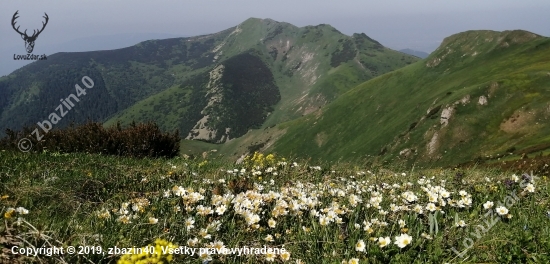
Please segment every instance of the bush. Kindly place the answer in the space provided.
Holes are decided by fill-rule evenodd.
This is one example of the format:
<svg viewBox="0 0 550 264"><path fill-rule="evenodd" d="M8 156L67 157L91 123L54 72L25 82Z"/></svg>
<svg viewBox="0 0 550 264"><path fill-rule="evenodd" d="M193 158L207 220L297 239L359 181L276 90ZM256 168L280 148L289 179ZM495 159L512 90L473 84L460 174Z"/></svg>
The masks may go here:
<svg viewBox="0 0 550 264"><path fill-rule="evenodd" d="M133 123L128 127L123 129L119 123L114 127L104 128L101 123L93 122L89 122L80 126L71 125L67 128L62 130L53 130L46 134L39 128L34 128L25 127L22 131L16 132L12 130L6 130L6 137L0 140L0 148L18 150L18 145L20 140L25 137L32 142L32 151L36 152L45 150L49 151L65 153L83 152L84 153L95 153L142 158L145 157L164 157L171 158L179 154L179 145L180 139L178 130L174 134L162 133L159 128L155 123L145 123L139 124ZM38 142L36 134L31 132L37 129L43 137Z"/></svg>

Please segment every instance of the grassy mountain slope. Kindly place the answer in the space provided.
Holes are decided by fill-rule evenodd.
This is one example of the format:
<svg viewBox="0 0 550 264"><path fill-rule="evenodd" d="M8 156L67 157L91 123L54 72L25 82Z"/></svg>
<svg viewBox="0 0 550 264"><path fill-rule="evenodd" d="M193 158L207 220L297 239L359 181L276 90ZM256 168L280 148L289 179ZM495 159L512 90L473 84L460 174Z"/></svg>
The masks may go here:
<svg viewBox="0 0 550 264"><path fill-rule="evenodd" d="M48 60L31 63L0 80L0 92L2 99L0 103L0 129L3 133L4 128L11 128L15 129L47 119L49 114L59 105L59 100L75 93L74 84L81 84L81 78L86 75L94 81L94 86L71 111L57 126L62 127L67 125L70 121L83 122L87 119L102 121L137 102L184 81L196 74L204 71L204 67L212 64L212 58L205 52L211 49L217 37L221 37L230 30L213 35L208 42L197 37L146 41L134 46L116 50L72 53L59 53L49 56Z"/></svg>
<svg viewBox="0 0 550 264"><path fill-rule="evenodd" d="M272 133L286 133L271 142L264 142L265 147L277 152L328 160L345 159L367 159L382 161L399 160L407 163L454 164L466 161L476 157L548 148L550 144L550 127L548 123L550 115L550 39L523 31L469 31L446 38L442 45L425 60L368 81L342 95L321 111L273 128Z"/></svg>
<svg viewBox="0 0 550 264"><path fill-rule="evenodd" d="M180 129L181 134L187 138L219 143L241 136L251 129L271 126L316 111L350 89L367 80L417 61L415 57L391 50L384 47L364 34L345 35L328 25L311 26L299 28L289 24L266 19L251 18L233 28L214 34L188 38L148 41L122 50L55 54L45 62L40 61L21 69L0 82L0 93L7 93L7 100L0 102L0 121L13 120L0 128L9 127L14 128L39 122L58 105L58 97L68 95L81 76L87 74L98 83L98 89L104 98L85 98L93 102L87 107L78 107L71 119L80 123L90 116L107 124L155 121L165 130ZM52 101L42 101L46 90ZM101 109L92 107L101 104L109 105ZM62 82L54 86L46 84L52 81ZM36 106L43 105L45 110Z"/></svg>
<svg viewBox="0 0 550 264"><path fill-rule="evenodd" d="M215 46L212 52L220 65L224 65L224 61L244 53L251 53L258 57L270 69L281 98L271 111L263 112L265 116L263 127L273 126L278 123L296 118L317 110L343 93L362 82L378 75L404 66L417 60L416 58L385 48L364 34L356 34L350 37L342 34L329 25L322 25L299 28L287 23L264 19L251 18L240 24L229 34ZM212 124L212 115L217 118L219 114L212 114L208 106L201 110L202 117L193 121L194 127L192 133L188 134L187 139L197 139L215 142L221 142L241 136L250 128L259 128L258 123L254 126L243 126L236 120L223 128ZM210 76L197 86L204 88L215 82L222 87L232 86L223 80L216 80L229 74L216 66L204 74ZM130 108L107 122L114 123L116 119L127 122L136 117L128 116L130 112L145 112L143 119L150 120L163 120L152 116L159 114ZM221 104L220 109L231 109L227 105L231 98L212 91L207 97L211 105ZM165 93L167 97L174 97L168 89ZM205 135L218 135L214 138ZM158 105L160 101L150 103ZM218 136L224 133L226 137Z"/></svg>
<svg viewBox="0 0 550 264"><path fill-rule="evenodd" d="M176 87L173 87L139 102L111 119L106 125L111 125L114 121L126 118L127 121L144 118L164 124L167 129L178 129L189 132L189 138L222 142L234 136L246 133L249 128L261 126L267 114L273 110L272 106L280 100L280 94L270 70L259 58L252 53L241 53L222 62L210 72L204 72ZM189 122L182 121L195 120L196 124Z"/></svg>

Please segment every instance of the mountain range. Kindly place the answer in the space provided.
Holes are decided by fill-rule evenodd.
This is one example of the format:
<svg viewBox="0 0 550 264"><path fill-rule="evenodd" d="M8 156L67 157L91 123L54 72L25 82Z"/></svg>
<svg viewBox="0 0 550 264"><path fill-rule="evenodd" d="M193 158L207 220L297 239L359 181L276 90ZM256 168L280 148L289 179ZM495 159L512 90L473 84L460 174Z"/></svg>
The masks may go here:
<svg viewBox="0 0 550 264"><path fill-rule="evenodd" d="M402 49L398 51L424 59L429 56L429 53L428 53L421 51L414 50L410 49Z"/></svg>
<svg viewBox="0 0 550 264"><path fill-rule="evenodd" d="M38 61L20 69L0 80L0 91L3 99L0 103L0 129L9 128L15 129L41 121L59 104L59 100L72 93L74 85L85 75L94 80L95 86L73 111L70 116L61 120L57 126L61 128L72 121L79 122L89 119L107 124L155 121L165 130L178 130L187 138L219 143L244 135L250 129L273 125L307 114L323 106L348 90L367 80L415 62L417 58L386 48L364 34L345 35L329 25L310 26L301 28L268 19L250 18L237 26L214 34L192 37L145 41L131 47L116 50L53 54L45 61Z"/></svg>
<svg viewBox="0 0 550 264"><path fill-rule="evenodd" d="M80 123L89 120L104 122L105 126L153 121L166 131L178 129L185 138L182 142L182 153L215 150L227 156L241 157L254 151L276 152L284 155L323 160L356 160L374 162L397 162L409 165L451 165L475 159L550 150L550 128L547 124L550 116L550 42L548 38L525 31L467 31L447 37L438 49L424 59L387 48L363 33L348 36L329 25L299 27L269 19L251 18L234 27L214 34L185 38L176 38L146 41L130 47L115 50L53 54L45 61L34 62L0 79L0 129L18 129L47 119L61 100L76 92L74 87L85 75L94 81L94 87L86 92L70 113L56 124L56 128L66 127L70 122Z"/></svg>

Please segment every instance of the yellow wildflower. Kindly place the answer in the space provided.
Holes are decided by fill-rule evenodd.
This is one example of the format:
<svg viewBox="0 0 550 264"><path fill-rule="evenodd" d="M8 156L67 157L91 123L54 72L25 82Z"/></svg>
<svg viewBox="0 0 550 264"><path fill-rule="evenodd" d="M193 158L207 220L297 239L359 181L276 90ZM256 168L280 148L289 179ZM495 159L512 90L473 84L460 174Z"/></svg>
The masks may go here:
<svg viewBox="0 0 550 264"><path fill-rule="evenodd" d="M12 218L16 211L14 208L8 208L5 213L4 216L7 219Z"/></svg>

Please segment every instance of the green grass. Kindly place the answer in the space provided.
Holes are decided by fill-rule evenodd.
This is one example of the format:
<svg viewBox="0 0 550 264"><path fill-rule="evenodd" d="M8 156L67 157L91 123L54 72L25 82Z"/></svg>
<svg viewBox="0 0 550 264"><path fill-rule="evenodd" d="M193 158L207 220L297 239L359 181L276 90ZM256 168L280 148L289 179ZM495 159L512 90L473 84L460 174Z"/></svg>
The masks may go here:
<svg viewBox="0 0 550 264"><path fill-rule="evenodd" d="M168 160L135 159L84 154L28 153L0 151L0 208L5 222L0 228L1 258L11 257L10 263L51 262L83 263L116 263L123 255L96 254L20 257L5 252L14 245L30 247L59 246L143 247L162 239L185 247L189 239L200 238L197 247L204 247L215 241L220 241L227 247L283 247L290 252L290 264L299 259L306 263L339 263L356 258L363 263L548 263L550 249L549 184L547 176L537 175L534 193L526 192L519 182L506 186L505 181L513 179L511 173L482 168L460 171L438 169L405 171L389 167L364 167L351 163L309 163L270 156L257 156L238 165L217 158L188 160L181 158ZM428 193L421 188L445 188L450 194L444 206L438 198L437 204L442 212L430 214L426 208L429 201ZM232 255L212 255L214 263L267 263L264 255L250 255L243 257ZM505 202L512 218L499 217L486 218L485 201ZM219 199L228 209L222 214L198 215L199 205L216 210L221 206L213 200ZM395 237L404 233L412 237L412 242L401 249L394 244ZM174 263L200 263L198 256L173 255ZM462 251L464 239L472 239L473 245L461 258L452 250ZM471 205L461 208L451 204L462 199L459 191L464 191L464 199L471 199ZM249 213L259 216L259 222L247 222L240 207L245 207ZM382 249L373 239L388 236L392 242ZM417 202L405 202L402 195L409 190L417 196ZM416 204L424 208L422 214L402 208L392 210L392 204L413 209ZM127 215L135 215L128 224L123 221L123 205L129 202ZM483 231L475 227L495 218L494 226ZM209 226L210 239L200 237L199 230ZM319 219L332 214L337 218L326 225ZM29 214L16 213L7 208L25 207ZM356 246L360 239L365 243L364 252L357 251ZM194 219L194 228L187 230L185 220ZM465 220L466 227L455 227L456 220ZM176 192L179 187L187 191L180 197ZM257 206L248 205L244 200L257 201ZM204 198L196 201L189 199L199 194ZM210 225L219 220L219 231ZM271 218L277 222L273 228L268 225ZM382 197L377 206L374 197ZM281 256L276 256L276 263L282 262ZM269 199L269 193L276 195L274 200ZM158 222L150 224L150 218L155 218ZM301 206L292 210L292 203ZM265 241L270 234L274 241ZM311 215L313 209L320 215ZM227 195L216 198L214 194ZM508 196L517 198L512 202Z"/></svg>
<svg viewBox="0 0 550 264"><path fill-rule="evenodd" d="M220 145L217 144L194 140L185 140L185 139L181 141L180 148L180 154L185 155L199 155L205 152L210 152L214 153L218 151Z"/></svg>

